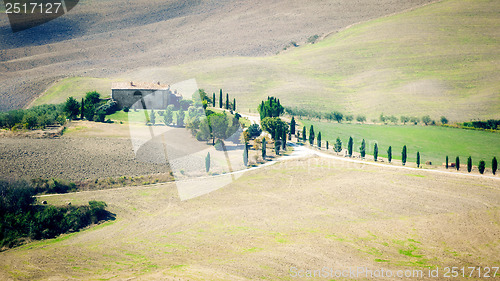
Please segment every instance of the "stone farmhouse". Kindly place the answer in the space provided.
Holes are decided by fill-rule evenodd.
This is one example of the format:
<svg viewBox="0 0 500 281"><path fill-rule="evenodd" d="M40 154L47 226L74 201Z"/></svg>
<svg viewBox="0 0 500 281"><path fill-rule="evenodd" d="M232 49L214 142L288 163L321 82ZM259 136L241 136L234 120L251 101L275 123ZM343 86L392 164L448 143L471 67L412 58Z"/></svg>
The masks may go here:
<svg viewBox="0 0 500 281"><path fill-rule="evenodd" d="M119 109L126 107L133 109L141 109L145 107L148 109L158 109L163 110L169 105L173 104L175 108L179 107L179 103L182 98L181 94L177 93L177 90L172 91L169 85L164 85L159 82L154 83L134 82L118 82L112 84L112 91L111 98L116 101Z"/></svg>

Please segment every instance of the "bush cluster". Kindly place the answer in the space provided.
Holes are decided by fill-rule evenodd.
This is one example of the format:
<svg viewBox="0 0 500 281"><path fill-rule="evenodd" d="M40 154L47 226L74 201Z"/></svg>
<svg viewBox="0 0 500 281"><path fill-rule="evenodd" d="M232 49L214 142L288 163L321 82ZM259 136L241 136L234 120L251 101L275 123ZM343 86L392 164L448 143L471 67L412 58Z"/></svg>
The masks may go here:
<svg viewBox="0 0 500 281"><path fill-rule="evenodd" d="M36 189L26 182L12 182L0 181L0 248L3 249L16 246L23 243L23 241L31 239L44 239L56 237L59 234L76 231L89 225L104 220L112 218L112 214L105 210L106 203L99 201L90 201L86 206L61 206L41 205L35 204L35 200Z"/></svg>
<svg viewBox="0 0 500 281"><path fill-rule="evenodd" d="M33 107L29 109L21 109L0 113L0 128L17 129L29 129L44 128L49 125L64 124L66 120L66 117L64 111L64 104L58 105L42 105Z"/></svg>

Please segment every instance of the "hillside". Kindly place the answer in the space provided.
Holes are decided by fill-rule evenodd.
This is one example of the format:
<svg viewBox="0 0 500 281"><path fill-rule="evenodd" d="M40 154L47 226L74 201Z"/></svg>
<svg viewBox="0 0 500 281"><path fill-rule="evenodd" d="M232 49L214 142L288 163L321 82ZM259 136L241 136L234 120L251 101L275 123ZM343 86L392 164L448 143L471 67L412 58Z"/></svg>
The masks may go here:
<svg viewBox="0 0 500 281"><path fill-rule="evenodd" d="M205 1L187 0L179 1L113 0L101 1L82 1L66 15L39 27L13 34L10 29L6 15L0 13L0 111L25 106L54 82L62 78L78 76L104 78L148 67L169 66L208 58L234 56L262 56L275 54L291 41L301 42L315 34L321 35L338 30L354 23L400 11L426 3L433 0L407 0L403 1L381 0L375 3L371 0L349 1L316 1L312 2L280 0L232 1ZM161 75L160 81L175 81L174 77ZM151 81L152 77L145 77L146 81Z"/></svg>
<svg viewBox="0 0 500 281"><path fill-rule="evenodd" d="M345 113L364 114L370 119L385 114L422 116L429 113L436 120L443 114L452 121L493 118L500 118L500 16L500 7L496 1L467 1L449 0L432 4L418 9L356 25L327 37L319 43L301 46L272 57L258 58L247 57L210 59L166 68L143 69L129 73L126 78L141 79L171 77L176 81L195 77L201 87L214 92L220 87L237 97L240 107L255 110L256 102L270 95L278 96L285 105L302 107L324 111L340 110Z"/></svg>

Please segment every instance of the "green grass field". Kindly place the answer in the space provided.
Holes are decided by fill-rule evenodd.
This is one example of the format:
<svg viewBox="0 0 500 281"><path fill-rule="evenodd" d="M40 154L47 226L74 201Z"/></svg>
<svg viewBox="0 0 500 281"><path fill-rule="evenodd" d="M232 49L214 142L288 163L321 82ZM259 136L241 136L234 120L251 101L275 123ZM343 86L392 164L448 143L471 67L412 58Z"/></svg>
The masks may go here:
<svg viewBox="0 0 500 281"><path fill-rule="evenodd" d="M67 98L71 96L77 99L78 101L85 96L87 92L94 91L100 92L101 98L106 98L110 97L112 80L108 79L100 78L76 77L69 78L66 78L55 84L51 87L32 103L29 107L44 104L56 104L64 102Z"/></svg>
<svg viewBox="0 0 500 281"><path fill-rule="evenodd" d="M393 158L400 159L403 145L407 145L409 162L415 162L417 150L421 153L421 162L432 161L435 166L445 162L445 156L449 156L450 162L455 162L455 157L459 155L461 164L465 164L468 156L472 157L473 165L477 167L479 160L485 160L487 167L491 167L491 161L493 157L500 158L500 134L488 132L434 126L394 125L384 125L333 123L302 120L303 124L307 126L307 134L309 134L309 128L312 124L316 135L321 132L323 142L329 141L332 148L337 137L342 139L343 148L347 147L349 136L353 136L354 144L354 150L358 152L363 138L367 144L367 154L373 155L373 147L376 142L379 147L379 156L386 157L388 146L392 146Z"/></svg>

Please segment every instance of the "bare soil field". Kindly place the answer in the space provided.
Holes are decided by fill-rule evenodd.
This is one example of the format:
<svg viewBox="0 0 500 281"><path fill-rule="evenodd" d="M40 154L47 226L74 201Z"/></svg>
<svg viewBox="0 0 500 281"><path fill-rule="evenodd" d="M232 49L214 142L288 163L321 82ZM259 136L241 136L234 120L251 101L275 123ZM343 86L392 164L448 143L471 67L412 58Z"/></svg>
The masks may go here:
<svg viewBox="0 0 500 281"><path fill-rule="evenodd" d="M39 280L83 279L194 280L291 280L291 268L315 270L325 267L344 270L350 267L366 267L373 270L383 268L391 271L440 267L441 279L429 278L425 269L423 277L414 280L442 280L444 266L466 266L484 267L499 266L500 204L500 187L497 180L408 171L386 167L378 167L314 157L287 161L246 173L236 181L210 194L187 201L178 200L175 183L97 191L42 197L51 204L81 204L93 199L107 201L110 211L116 214L117 220L76 233L62 236L55 239L32 243L0 253L0 280ZM355 280L367 280L362 275ZM401 280L394 277L383 280Z"/></svg>
<svg viewBox="0 0 500 281"><path fill-rule="evenodd" d="M275 54L293 41L300 43L315 35L326 35L358 22L379 17L428 3L433 0L411 0L399 1L387 0L373 1L369 0L351 1L287 1L283 0L265 1L144 1L115 0L111 1L82 1L66 15L46 24L21 32L12 34L5 13L0 15L0 110L6 110L25 106L55 81L64 77L80 76L89 77L107 77L146 67L169 66L190 61L226 56L261 56ZM171 83L172 77L163 77L164 81Z"/></svg>

